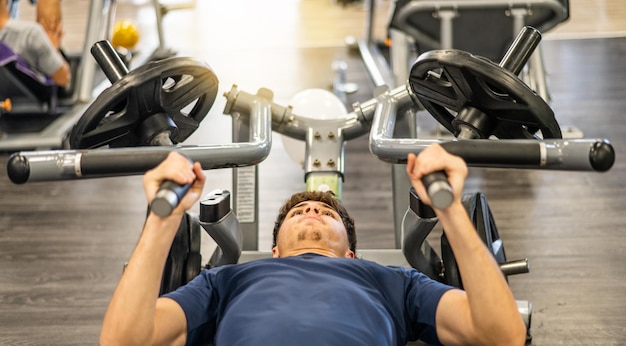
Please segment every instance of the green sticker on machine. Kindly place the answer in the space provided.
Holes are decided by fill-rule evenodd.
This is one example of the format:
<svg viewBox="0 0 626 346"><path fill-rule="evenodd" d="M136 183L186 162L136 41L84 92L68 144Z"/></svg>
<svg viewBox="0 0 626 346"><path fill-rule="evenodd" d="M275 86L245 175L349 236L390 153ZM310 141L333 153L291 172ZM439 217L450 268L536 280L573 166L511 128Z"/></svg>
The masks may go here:
<svg viewBox="0 0 626 346"><path fill-rule="evenodd" d="M341 194L342 180L340 176L335 174L330 175L312 175L307 178L306 187L307 191L332 191L338 199L341 199Z"/></svg>

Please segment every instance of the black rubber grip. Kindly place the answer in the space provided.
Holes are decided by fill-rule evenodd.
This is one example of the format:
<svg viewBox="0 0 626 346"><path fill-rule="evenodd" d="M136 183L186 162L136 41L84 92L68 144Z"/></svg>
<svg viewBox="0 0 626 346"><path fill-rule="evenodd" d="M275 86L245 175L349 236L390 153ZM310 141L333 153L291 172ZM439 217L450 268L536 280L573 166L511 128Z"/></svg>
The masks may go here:
<svg viewBox="0 0 626 346"><path fill-rule="evenodd" d="M439 171L423 176L422 181L430 198L432 207L438 209L445 209L450 206L453 200L453 191L447 179L447 175L443 171Z"/></svg>
<svg viewBox="0 0 626 346"><path fill-rule="evenodd" d="M13 183L18 184L23 184L27 182L30 176L30 167L29 162L24 156L17 154L12 154L8 161L7 166L7 172L8 176Z"/></svg>
<svg viewBox="0 0 626 346"><path fill-rule="evenodd" d="M601 172L608 171L613 165L615 161L615 152L613 146L609 142L605 141L597 141L591 148L589 154L590 163L594 170Z"/></svg>
<svg viewBox="0 0 626 346"><path fill-rule="evenodd" d="M181 185L171 181L165 181L160 187L151 203L150 209L157 215L163 217L169 216L171 213L178 205L182 199L192 186L192 184Z"/></svg>

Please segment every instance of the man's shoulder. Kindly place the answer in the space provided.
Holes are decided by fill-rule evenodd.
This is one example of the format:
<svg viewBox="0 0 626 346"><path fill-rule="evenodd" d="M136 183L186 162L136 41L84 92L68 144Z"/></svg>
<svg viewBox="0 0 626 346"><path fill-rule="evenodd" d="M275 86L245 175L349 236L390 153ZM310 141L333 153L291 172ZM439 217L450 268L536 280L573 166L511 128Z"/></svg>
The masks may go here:
<svg viewBox="0 0 626 346"><path fill-rule="evenodd" d="M20 20L11 20L6 23L4 29L8 30L12 30L22 32L28 32L43 31L43 28L36 22Z"/></svg>
<svg viewBox="0 0 626 346"><path fill-rule="evenodd" d="M41 25L35 22L16 20L10 20L0 31L2 39L10 41L14 45L19 42L27 42L32 45L33 40L39 42L42 38L47 36Z"/></svg>

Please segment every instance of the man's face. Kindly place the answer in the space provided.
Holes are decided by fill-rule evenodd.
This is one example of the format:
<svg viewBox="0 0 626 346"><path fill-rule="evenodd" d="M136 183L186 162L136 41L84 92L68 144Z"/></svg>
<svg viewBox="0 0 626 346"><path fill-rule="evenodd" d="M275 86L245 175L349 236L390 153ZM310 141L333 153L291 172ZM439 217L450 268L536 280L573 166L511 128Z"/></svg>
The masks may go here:
<svg viewBox="0 0 626 346"><path fill-rule="evenodd" d="M349 248L349 243L346 229L338 213L327 204L319 201L304 201L293 207L287 214L278 232L276 240L276 245L272 250L274 257L285 257L310 252L317 253L332 257L354 257L354 253Z"/></svg>

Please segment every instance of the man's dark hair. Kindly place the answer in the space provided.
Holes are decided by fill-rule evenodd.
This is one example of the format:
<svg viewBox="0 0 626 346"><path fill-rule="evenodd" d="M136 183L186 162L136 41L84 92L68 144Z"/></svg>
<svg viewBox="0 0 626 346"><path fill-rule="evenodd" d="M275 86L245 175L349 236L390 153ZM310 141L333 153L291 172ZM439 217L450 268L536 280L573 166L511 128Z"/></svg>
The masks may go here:
<svg viewBox="0 0 626 346"><path fill-rule="evenodd" d="M279 229L289 211L298 204L305 201L319 201L327 204L338 213L346 229L350 250L356 253L356 243L357 241L354 221L352 217L350 217L344 206L337 200L332 192L310 191L294 193L281 207L275 222L273 233L273 242L272 247L276 247L276 241Z"/></svg>

